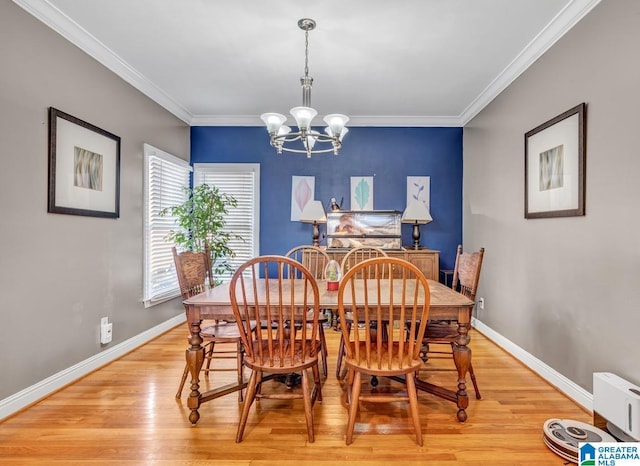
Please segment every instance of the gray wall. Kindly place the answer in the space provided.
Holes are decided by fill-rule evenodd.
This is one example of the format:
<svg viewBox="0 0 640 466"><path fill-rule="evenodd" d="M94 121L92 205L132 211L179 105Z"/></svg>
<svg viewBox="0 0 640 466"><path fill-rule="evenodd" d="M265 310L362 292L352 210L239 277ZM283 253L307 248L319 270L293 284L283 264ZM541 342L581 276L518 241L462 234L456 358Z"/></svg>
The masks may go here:
<svg viewBox="0 0 640 466"><path fill-rule="evenodd" d="M640 251L637 242L640 159L635 139L639 126L640 67L636 51L640 38L640 2L633 0L605 0L464 128L464 243L466 249L487 248L479 292L487 301L478 318L484 323L590 392L593 371L611 371L640 385L638 333L640 326ZM99 317L106 316L115 324L113 346L183 312L178 300L147 309L142 306L142 200L143 172L142 143L146 142L187 159L189 152L189 128L11 2L0 1L0 19L0 247L0 400L104 350L98 342ZM118 220L47 214L47 108L53 106L122 137L121 188L121 216ZM573 218L525 220L523 216L524 132L583 101L587 102L587 216Z"/></svg>
<svg viewBox="0 0 640 466"><path fill-rule="evenodd" d="M189 159L189 127L170 114L10 1L2 0L0 6L0 241L0 400L104 350L98 342L99 317L106 316L114 323L114 339L110 347L184 312L178 299L146 310L141 303L142 280L143 142ZM47 110L50 105L122 137L120 219L105 219L47 213Z"/></svg>
<svg viewBox="0 0 640 466"><path fill-rule="evenodd" d="M474 249L484 246L486 251L478 296L486 297L485 309L479 312L479 320L587 390L592 392L592 372L611 372L640 385L640 346L637 339L640 326L640 251L638 244L640 185L640 159L637 140L640 126L640 62L637 58L640 41L640 3L636 0L604 0L528 70L464 128L463 236L465 248ZM587 102L587 134L586 217L524 220L524 133L581 102Z"/></svg>

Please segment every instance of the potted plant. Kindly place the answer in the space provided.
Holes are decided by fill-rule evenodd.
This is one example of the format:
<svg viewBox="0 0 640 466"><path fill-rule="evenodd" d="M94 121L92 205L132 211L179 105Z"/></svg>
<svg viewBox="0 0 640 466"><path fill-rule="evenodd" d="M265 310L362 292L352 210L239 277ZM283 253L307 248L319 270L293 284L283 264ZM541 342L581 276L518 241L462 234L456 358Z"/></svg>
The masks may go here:
<svg viewBox="0 0 640 466"><path fill-rule="evenodd" d="M204 184L191 188L184 188L189 198L181 204L163 209L159 214L164 216L170 215L177 217L177 222L181 229L177 230L171 230L166 239L172 241L177 246L196 252L201 252L208 248L211 255L211 262L213 266L214 276L233 271L228 259L235 257L235 254L228 244L231 239L243 239L238 235L224 231L225 219L229 213L229 209L237 206L237 201L233 196L222 192L216 187Z"/></svg>
<svg viewBox="0 0 640 466"><path fill-rule="evenodd" d="M338 261L332 260L327 263L325 270L325 278L327 282L327 290L332 291L338 290L339 286L339 282L342 276L342 271Z"/></svg>

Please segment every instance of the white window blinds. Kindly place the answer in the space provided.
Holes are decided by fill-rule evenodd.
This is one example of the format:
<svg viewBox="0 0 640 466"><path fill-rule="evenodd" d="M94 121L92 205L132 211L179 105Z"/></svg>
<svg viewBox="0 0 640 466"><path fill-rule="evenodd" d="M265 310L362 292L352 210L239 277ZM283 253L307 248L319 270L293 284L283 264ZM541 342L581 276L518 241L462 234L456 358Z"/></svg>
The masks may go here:
<svg viewBox="0 0 640 466"><path fill-rule="evenodd" d="M161 218L160 211L164 209L184 202L187 198L184 188L189 186L191 168L188 162L147 144L144 144L145 183L144 192L145 197L144 214L144 272L143 299L146 307L150 306L180 295L179 287L171 250L172 244L166 240L169 231L178 228L175 217L168 215Z"/></svg>
<svg viewBox="0 0 640 466"><path fill-rule="evenodd" d="M194 164L194 186L205 184L216 187L222 192L233 196L237 202L237 207L231 210L226 222L224 230L240 236L243 240L233 239L229 242L229 247L235 252L235 258L228 260L234 272L239 265L259 254L259 191L260 168L259 164L247 164L243 163L231 164L208 164ZM233 272L215 278L224 282L230 280Z"/></svg>

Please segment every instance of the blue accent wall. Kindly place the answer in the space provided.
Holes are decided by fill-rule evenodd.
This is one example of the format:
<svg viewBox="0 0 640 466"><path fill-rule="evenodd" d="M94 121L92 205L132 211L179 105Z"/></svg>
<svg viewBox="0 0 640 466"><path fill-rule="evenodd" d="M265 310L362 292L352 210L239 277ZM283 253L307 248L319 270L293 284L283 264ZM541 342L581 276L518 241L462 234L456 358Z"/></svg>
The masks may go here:
<svg viewBox="0 0 640 466"><path fill-rule="evenodd" d="M315 199L320 200L328 210L330 198L343 199L343 209L350 208L350 176L374 176L374 210L404 210L406 203L406 176L430 176L430 211L434 221L421 227L421 246L440 251L440 269L453 269L457 244L462 242L462 128L418 128L358 127L350 128L339 155L318 154L307 160L306 155L287 153L278 156L269 144L267 132L263 127L191 127L191 163L260 163L261 176L260 211L260 254L283 254L293 246L311 243L312 225L290 221L291 189L292 176L315 176ZM403 245L412 245L411 225L402 224ZM321 242L325 232L325 225L320 225Z"/></svg>

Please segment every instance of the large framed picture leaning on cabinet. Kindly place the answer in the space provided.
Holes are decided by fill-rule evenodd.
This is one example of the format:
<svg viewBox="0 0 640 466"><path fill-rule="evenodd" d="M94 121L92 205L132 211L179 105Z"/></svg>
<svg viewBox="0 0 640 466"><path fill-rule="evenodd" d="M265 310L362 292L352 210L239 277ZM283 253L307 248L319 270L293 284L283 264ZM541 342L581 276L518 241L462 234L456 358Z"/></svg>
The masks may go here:
<svg viewBox="0 0 640 466"><path fill-rule="evenodd" d="M397 211L339 211L327 212L327 249L334 250L345 250L363 246L372 246L392 250L401 250L401 212Z"/></svg>

